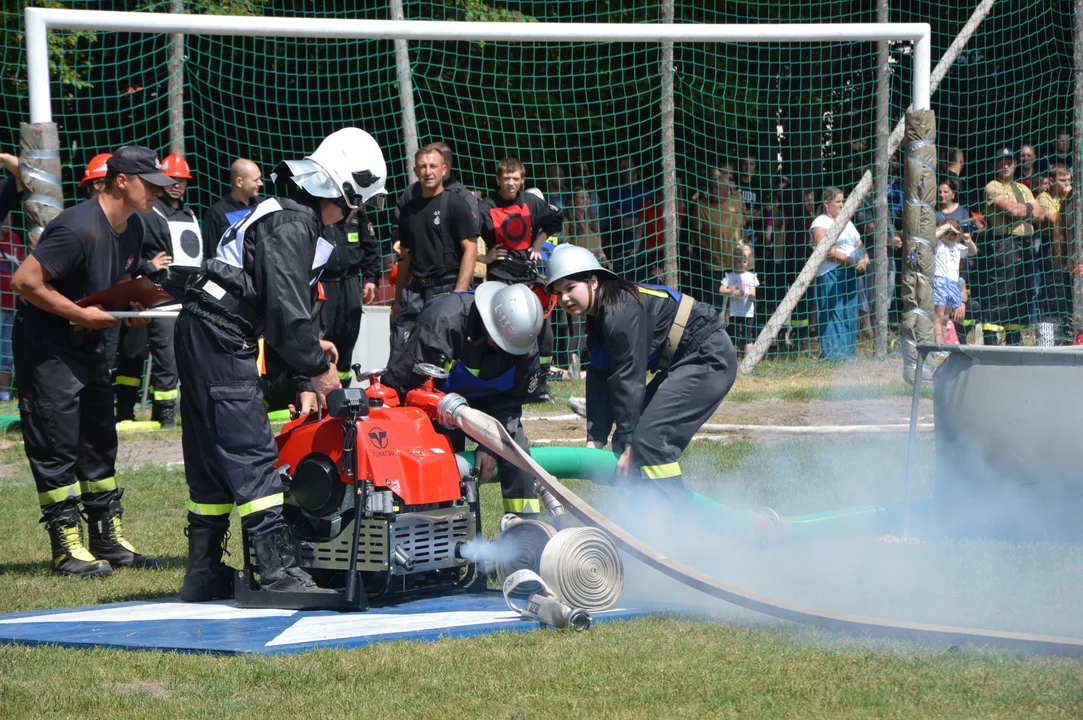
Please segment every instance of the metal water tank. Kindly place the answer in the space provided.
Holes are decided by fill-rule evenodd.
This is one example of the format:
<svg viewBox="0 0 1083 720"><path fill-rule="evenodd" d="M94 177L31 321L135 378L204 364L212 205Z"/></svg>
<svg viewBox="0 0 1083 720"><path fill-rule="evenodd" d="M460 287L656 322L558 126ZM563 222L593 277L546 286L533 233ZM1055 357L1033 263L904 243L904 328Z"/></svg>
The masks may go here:
<svg viewBox="0 0 1083 720"><path fill-rule="evenodd" d="M936 473L933 509L940 526L952 534L1006 538L1083 541L1083 349L1056 348L957 346L937 369L934 378Z"/></svg>

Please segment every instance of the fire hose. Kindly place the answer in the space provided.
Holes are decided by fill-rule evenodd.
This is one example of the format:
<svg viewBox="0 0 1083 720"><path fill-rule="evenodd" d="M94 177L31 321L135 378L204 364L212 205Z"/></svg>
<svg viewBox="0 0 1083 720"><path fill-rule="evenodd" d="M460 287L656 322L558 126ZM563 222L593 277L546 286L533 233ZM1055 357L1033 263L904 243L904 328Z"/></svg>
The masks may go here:
<svg viewBox="0 0 1083 720"><path fill-rule="evenodd" d="M525 617L537 619L556 627L571 627L578 631L589 628L591 619L588 611L609 609L618 601L623 587L623 563L616 548L604 533L594 528L568 528L558 531L552 525L536 520L526 520L508 514L501 523L501 534L497 540L498 558L495 567L508 606ZM517 606L512 598L527 598L524 607Z"/></svg>
<svg viewBox="0 0 1083 720"><path fill-rule="evenodd" d="M437 420L448 428L459 429L504 459L535 477L540 485L582 522L603 532L620 549L652 568L694 589L735 605L781 619L859 635L945 643L985 645L1076 657L1083 656L1083 639L981 629L926 624L838 613L807 607L773 598L728 584L665 556L609 520L561 483L518 446L500 423L486 414L469 407L465 399L456 394L448 394L437 406Z"/></svg>

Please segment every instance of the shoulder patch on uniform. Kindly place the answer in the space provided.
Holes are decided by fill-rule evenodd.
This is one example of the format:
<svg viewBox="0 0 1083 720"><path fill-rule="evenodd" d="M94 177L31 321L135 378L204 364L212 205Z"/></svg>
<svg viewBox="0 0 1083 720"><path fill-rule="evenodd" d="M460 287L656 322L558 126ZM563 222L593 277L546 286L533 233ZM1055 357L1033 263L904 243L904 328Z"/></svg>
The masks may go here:
<svg viewBox="0 0 1083 720"><path fill-rule="evenodd" d="M347 234L347 241L350 243L359 243L359 232L351 232Z"/></svg>
<svg viewBox="0 0 1083 720"><path fill-rule="evenodd" d="M375 234L374 227L373 223L369 222L368 221L366 228L366 230L369 235L373 235Z"/></svg>
<svg viewBox="0 0 1083 720"><path fill-rule="evenodd" d="M539 385L540 379L539 373L535 373L528 382L527 389L527 393L534 393L537 389Z"/></svg>

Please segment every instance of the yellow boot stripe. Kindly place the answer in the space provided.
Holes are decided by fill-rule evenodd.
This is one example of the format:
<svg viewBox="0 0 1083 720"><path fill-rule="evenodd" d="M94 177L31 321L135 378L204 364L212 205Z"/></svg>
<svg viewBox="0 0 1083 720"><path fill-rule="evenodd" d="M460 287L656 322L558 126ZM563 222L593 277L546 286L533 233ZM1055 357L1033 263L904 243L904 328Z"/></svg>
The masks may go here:
<svg viewBox="0 0 1083 720"><path fill-rule="evenodd" d="M211 503L197 503L190 500L188 504L188 511L194 514L205 516L216 516L229 515L233 507L232 503L215 504Z"/></svg>
<svg viewBox="0 0 1083 720"><path fill-rule="evenodd" d="M176 388L172 390L160 391L155 390L152 394L152 399L155 401L163 401L176 400L179 396L179 392Z"/></svg>
<svg viewBox="0 0 1083 720"><path fill-rule="evenodd" d="M140 378L134 377L117 375L115 382L118 385L140 388L142 384Z"/></svg>
<svg viewBox="0 0 1083 720"><path fill-rule="evenodd" d="M528 514L540 514L541 510L541 504L539 499L535 498L509 498L505 497L503 500L503 508L505 512Z"/></svg>
<svg viewBox="0 0 1083 720"><path fill-rule="evenodd" d="M656 480L676 477L681 475L681 470L678 462L652 466L643 466L642 471L648 478Z"/></svg>
<svg viewBox="0 0 1083 720"><path fill-rule="evenodd" d="M80 481L79 485L82 493L96 493L112 491L117 489L117 483L115 477L111 477L93 481Z"/></svg>
<svg viewBox="0 0 1083 720"><path fill-rule="evenodd" d="M71 497L79 498L80 492L80 483L73 483L71 485L43 492L38 493L39 505L43 507L47 505L64 501Z"/></svg>
<svg viewBox="0 0 1083 720"><path fill-rule="evenodd" d="M238 513L242 518L253 513L268 509L272 507L279 506L284 503L284 493L275 494L256 499L238 506Z"/></svg>

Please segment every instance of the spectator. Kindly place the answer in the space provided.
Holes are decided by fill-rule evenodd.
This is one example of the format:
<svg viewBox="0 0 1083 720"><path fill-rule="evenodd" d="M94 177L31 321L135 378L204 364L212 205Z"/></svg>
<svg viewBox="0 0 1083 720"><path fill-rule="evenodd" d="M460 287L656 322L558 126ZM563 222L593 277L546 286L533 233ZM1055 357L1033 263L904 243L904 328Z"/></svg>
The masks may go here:
<svg viewBox="0 0 1083 720"><path fill-rule="evenodd" d="M936 343L941 344L945 343L945 331L948 320L952 320L956 323L961 323L965 316L965 303L964 282L960 275L960 263L963 258L976 256L979 252L969 233L964 233L959 220L952 218L947 218L939 222L936 232L934 252L934 285L933 289L934 311L934 338Z"/></svg>
<svg viewBox="0 0 1083 720"><path fill-rule="evenodd" d="M10 229L10 211L16 207L23 189L19 172L19 159L13 155L0 153L0 165L11 176L0 180L0 217L5 218L0 229L0 267L0 400L10 400L11 375L13 367L12 330L14 318L15 297L11 285L11 278L24 257L21 238Z"/></svg>
<svg viewBox="0 0 1083 720"><path fill-rule="evenodd" d="M1062 128L1057 131L1053 154L1045 159L1044 167L1048 169L1058 164L1068 168L1071 174L1073 168L1072 137L1071 129L1066 128Z"/></svg>
<svg viewBox="0 0 1083 720"><path fill-rule="evenodd" d="M783 289L780 294L784 294L794 283L807 262L811 251L808 241L808 229L818 214L815 192L811 190L803 191L790 188L781 195L781 230L776 219L776 234L783 233L783 254L781 278ZM798 349L801 343L809 334L810 316L814 311L815 284L809 286L801 298L796 304L785 329L784 342L787 349Z"/></svg>
<svg viewBox="0 0 1083 720"><path fill-rule="evenodd" d="M1069 167L1057 164L1050 168L1047 176L1050 181L1049 189L1038 195L1037 200L1044 210L1044 217L1038 224L1040 239L1038 246L1038 263L1040 282L1037 306L1038 313L1037 342L1038 346L1050 346L1058 344L1058 331L1065 329L1072 312L1072 287L1071 260L1068 249L1067 232L1067 215L1064 211L1065 204L1073 192Z"/></svg>
<svg viewBox="0 0 1083 720"><path fill-rule="evenodd" d="M565 241L589 249L604 267L609 267L609 261L604 250L598 220L592 216L591 193L581 186L576 186L571 196L572 203L565 213L567 220L564 225L562 237Z"/></svg>
<svg viewBox="0 0 1083 720"><path fill-rule="evenodd" d="M717 285L725 271L729 269L730 259L738 246L744 244L747 213L743 201L732 181L732 170L728 166L710 170L706 192L693 198L696 210L693 220L693 232L697 234L703 259L705 300L719 308L724 304L726 298L717 293Z"/></svg>
<svg viewBox="0 0 1083 720"><path fill-rule="evenodd" d="M962 174L965 162L965 155L962 150L954 148L946 148L942 151L941 158L940 180L949 179L955 182L955 193L960 203L968 207L974 204L969 192L969 187L967 181Z"/></svg>
<svg viewBox="0 0 1083 720"><path fill-rule="evenodd" d="M7 214L0 229L0 400L5 402L11 399L11 383L13 367L12 332L15 310L15 295L11 287L11 277L24 259L24 247L20 235L11 229L11 215Z"/></svg>
<svg viewBox="0 0 1083 720"><path fill-rule="evenodd" d="M1020 146L1017 172L1016 173L1017 181L1031 189L1032 193L1036 195L1039 191L1038 185L1039 179L1042 174L1039 170L1037 154L1033 146L1025 143Z"/></svg>
<svg viewBox="0 0 1083 720"><path fill-rule="evenodd" d="M202 230L204 261L216 255L218 244L222 236L228 228L248 215L259 202L259 193L263 186L262 176L260 167L249 159L238 158L230 166L230 191L210 207L204 216Z"/></svg>
<svg viewBox="0 0 1083 720"><path fill-rule="evenodd" d="M580 188L589 194L589 216L596 223L599 233L604 233L607 227L608 219L605 214L593 181L592 167L584 161L573 166L574 186ZM577 188L572 192L578 192Z"/></svg>
<svg viewBox="0 0 1083 720"><path fill-rule="evenodd" d="M982 274L985 287L981 294L987 344L996 344L996 325L1005 331L1005 342L1010 345L1022 345L1022 332L1029 316L1028 284L1026 271L1032 254L1031 244L1034 231L1033 222L1043 220L1045 211L1034 198L1029 188L1014 180L1015 160L1012 152L1005 147L997 155L995 161L995 177L985 187L985 217L990 235L989 252L984 256L985 270Z"/></svg>
<svg viewBox="0 0 1083 720"><path fill-rule="evenodd" d="M665 284L665 229L664 216L665 188L660 188L646 200L643 211L644 231L644 248L646 253L647 279L651 283ZM677 233L679 234L684 221L685 204L680 195L680 186L678 181L676 188L678 194L676 204L676 213Z"/></svg>
<svg viewBox="0 0 1083 720"><path fill-rule="evenodd" d="M548 202L562 212L564 212L566 208L570 204L568 196L568 184L567 175L563 167L557 164L550 164L546 170L546 182L545 195Z"/></svg>
<svg viewBox="0 0 1083 720"><path fill-rule="evenodd" d="M627 158L619 162L618 185L610 194L610 216L612 220L612 237L609 256L619 268L617 273L628 273L635 267L634 258L641 249L644 232L642 221L642 213L647 194L646 189L640 184L638 171L633 160Z"/></svg>
<svg viewBox="0 0 1083 720"><path fill-rule="evenodd" d="M889 177L887 185L887 199L892 221L895 227L901 227L903 203L902 170L897 150L891 157L889 165Z"/></svg>
<svg viewBox="0 0 1083 720"><path fill-rule="evenodd" d="M734 268L726 272L719 287L719 293L727 297L725 316L731 337L737 346L747 353L756 336L755 315L756 289L760 284L757 276L753 270L754 255L751 247L747 245L738 245L732 258Z"/></svg>
<svg viewBox="0 0 1083 720"><path fill-rule="evenodd" d="M764 215L768 199L767 195L769 186L758 173L758 158L755 152L749 152L745 158L740 161L740 173L736 184L746 208L747 214L745 230L746 242L754 248L758 260L762 262L764 258L762 249L764 226Z"/></svg>
<svg viewBox="0 0 1083 720"><path fill-rule="evenodd" d="M856 353L856 343L858 327L857 274L865 272L869 261L863 250L859 233L852 222L848 221L817 272L816 295L821 357L830 360L851 359ZM823 211L812 223L810 235L811 246L815 247L822 241L842 209L844 202L844 195L841 189L832 187L825 190L822 197Z"/></svg>
<svg viewBox="0 0 1083 720"><path fill-rule="evenodd" d="M948 218L955 219L961 223L970 220L970 210L958 202L958 182L949 177L941 181L938 188L939 205L936 211L935 217L938 225Z"/></svg>

